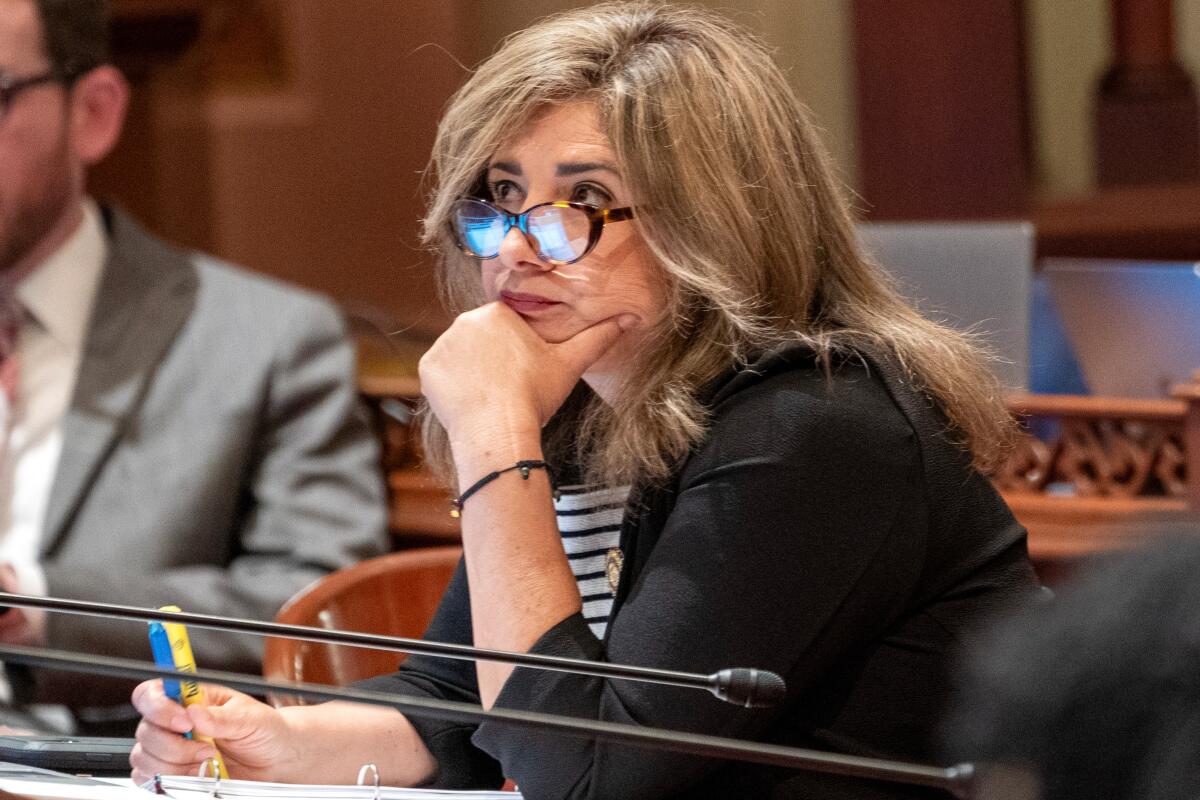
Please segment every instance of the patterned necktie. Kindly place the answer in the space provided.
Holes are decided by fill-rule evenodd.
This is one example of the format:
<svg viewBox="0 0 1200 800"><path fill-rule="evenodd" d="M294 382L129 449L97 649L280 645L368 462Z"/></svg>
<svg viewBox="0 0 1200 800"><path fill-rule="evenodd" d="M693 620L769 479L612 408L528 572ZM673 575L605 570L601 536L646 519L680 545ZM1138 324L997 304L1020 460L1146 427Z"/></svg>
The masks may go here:
<svg viewBox="0 0 1200 800"><path fill-rule="evenodd" d="M0 464L7 458L8 445L16 408L19 373L19 359L17 351L18 338L22 316L20 307L16 300L14 287L0 281L0 436Z"/></svg>

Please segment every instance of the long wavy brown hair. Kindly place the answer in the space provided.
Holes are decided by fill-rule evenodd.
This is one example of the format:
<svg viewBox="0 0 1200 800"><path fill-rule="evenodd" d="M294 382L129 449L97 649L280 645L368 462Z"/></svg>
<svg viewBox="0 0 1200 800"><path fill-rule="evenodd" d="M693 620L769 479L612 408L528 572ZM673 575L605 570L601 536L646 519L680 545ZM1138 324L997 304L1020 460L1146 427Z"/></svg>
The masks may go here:
<svg viewBox="0 0 1200 800"><path fill-rule="evenodd" d="M915 387L933 399L947 417L950 435L969 448L975 465L986 472L998 464L1011 441L1013 426L998 383L973 339L921 317L897 294L885 273L860 251L849 206L808 114L761 41L726 18L704 10L649 2L614 2L553 16L509 38L454 96L440 125L430 168L435 180L423 237L440 255L439 281L448 305L457 312L483 302L479 265L456 249L447 225L453 200L474 191L492 155L529 121L555 103L593 101L639 211L636 224L662 269L669 310L629 369L618 400L611 407L594 397L573 416L573 438L588 480L611 485L664 478L706 431L708 417L696 394L707 381L759 351L793 342L807 343L821 358L867 350L891 354ZM432 413L423 415L424 448L432 466L453 477L445 433Z"/></svg>

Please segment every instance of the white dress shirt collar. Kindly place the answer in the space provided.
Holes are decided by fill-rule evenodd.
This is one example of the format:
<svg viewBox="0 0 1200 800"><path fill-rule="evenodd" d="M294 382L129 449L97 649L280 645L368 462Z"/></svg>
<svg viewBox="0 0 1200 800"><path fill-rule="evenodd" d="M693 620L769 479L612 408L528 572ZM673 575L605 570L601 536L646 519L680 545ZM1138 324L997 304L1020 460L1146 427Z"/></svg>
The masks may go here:
<svg viewBox="0 0 1200 800"><path fill-rule="evenodd" d="M19 283L16 292L18 301L49 335L74 352L81 352L96 291L109 251L109 245L97 205L90 198L84 200L82 222L68 240L53 254Z"/></svg>

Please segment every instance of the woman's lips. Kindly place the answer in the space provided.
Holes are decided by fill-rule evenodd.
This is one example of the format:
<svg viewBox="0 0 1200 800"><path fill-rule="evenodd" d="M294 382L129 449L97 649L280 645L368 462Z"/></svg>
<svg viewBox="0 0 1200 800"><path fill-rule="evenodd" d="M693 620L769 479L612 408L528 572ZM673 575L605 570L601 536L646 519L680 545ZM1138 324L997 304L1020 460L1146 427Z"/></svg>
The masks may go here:
<svg viewBox="0 0 1200 800"><path fill-rule="evenodd" d="M536 314L562 304L558 301L554 301L538 295L506 291L501 293L501 301L518 313L524 315Z"/></svg>

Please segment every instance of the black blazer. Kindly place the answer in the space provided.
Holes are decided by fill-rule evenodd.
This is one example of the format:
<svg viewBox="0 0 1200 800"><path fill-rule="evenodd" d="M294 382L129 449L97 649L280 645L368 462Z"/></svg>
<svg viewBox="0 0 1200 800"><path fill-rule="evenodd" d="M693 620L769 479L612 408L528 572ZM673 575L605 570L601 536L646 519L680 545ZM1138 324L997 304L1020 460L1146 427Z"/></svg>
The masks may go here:
<svg viewBox="0 0 1200 800"><path fill-rule="evenodd" d="M759 667L779 672L789 684L787 702L776 709L741 709L694 690L516 669L496 705L602 720L694 731L846 753L933 762L938 724L947 703L956 653L975 628L1001 605L1030 593L1035 585L1022 530L988 480L971 468L969 455L947 439L945 419L882 359L845 358L827 373L807 348L792 346L769 353L715 381L707 395L713 418L710 431L666 486L636 490L621 531L624 566L605 641L596 640L579 614L561 621L532 648L536 652L705 673L728 667ZM904 797L940 796L929 791L679 755L485 724L477 728L414 718L413 722L439 763L438 786L491 786L504 774L515 780L527 798ZM413 657L396 674L368 682L373 689L478 702L474 668L467 662ZM426 637L441 641L471 642L468 588L461 566Z"/></svg>

